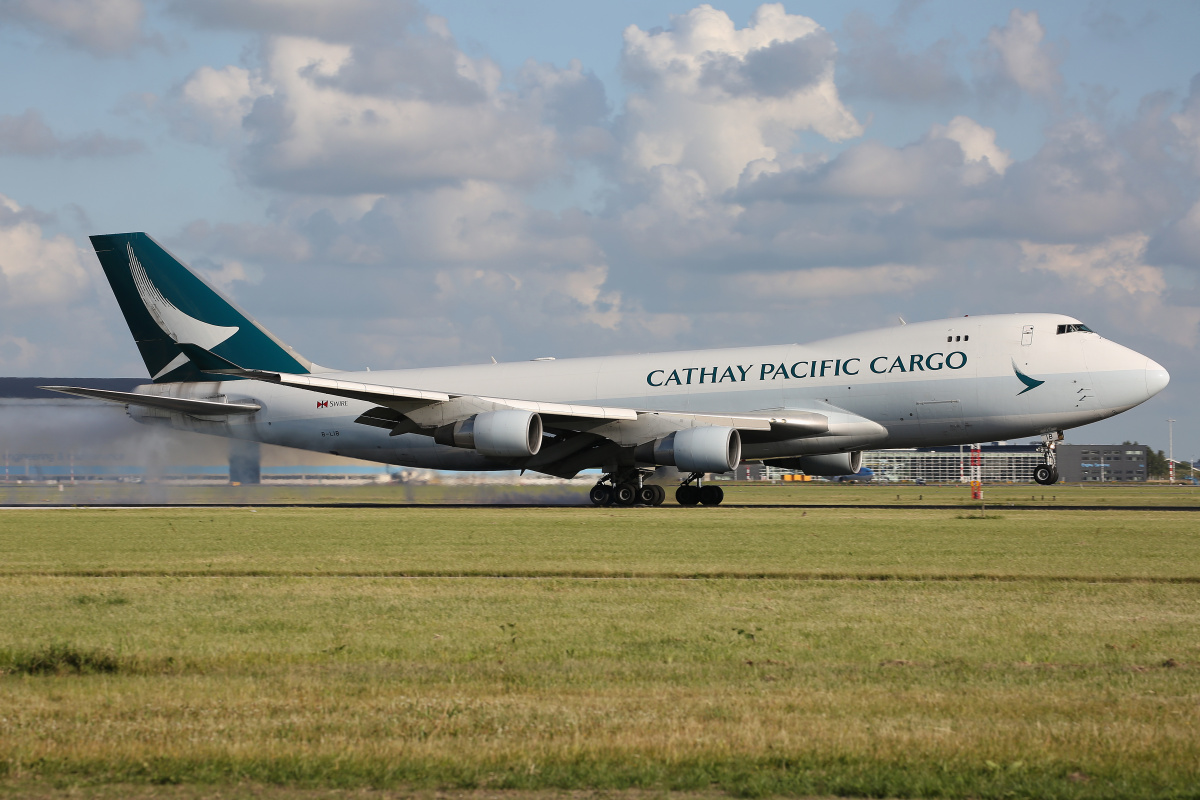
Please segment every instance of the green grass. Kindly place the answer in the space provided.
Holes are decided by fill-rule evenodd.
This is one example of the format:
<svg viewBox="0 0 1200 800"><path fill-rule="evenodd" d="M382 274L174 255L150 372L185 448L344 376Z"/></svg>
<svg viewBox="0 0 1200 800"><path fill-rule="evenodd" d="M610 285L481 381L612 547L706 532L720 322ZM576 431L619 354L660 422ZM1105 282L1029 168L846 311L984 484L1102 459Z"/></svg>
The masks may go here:
<svg viewBox="0 0 1200 800"><path fill-rule="evenodd" d="M500 485L411 485L205 486L103 482L64 484L61 491L53 484L0 485L0 504L58 504L233 503L259 505L286 503L378 503L401 504L446 503L482 504L493 503L533 503L587 505L587 485L512 486ZM919 507L924 504L953 504L978 507L979 501L972 501L969 487L961 484L924 486L906 484L846 485L823 482L779 484L722 482L727 494L726 502L740 504L882 504ZM987 505L1143 505L1200 506L1200 488L1181 484L1059 484L1048 488L1029 484L988 484L983 491Z"/></svg>
<svg viewBox="0 0 1200 800"><path fill-rule="evenodd" d="M328 575L457 576L830 577L905 578L1040 577L1090 579L1200 580L1200 519L1191 513L1102 511L1098 512L1012 511L982 519L954 510L925 510L660 508L414 509L14 510L0 513L0 575Z"/></svg>
<svg viewBox="0 0 1200 800"><path fill-rule="evenodd" d="M953 510L607 509L417 509L0 511L0 791L35 795L136 793L149 786L173 786L171 797L305 790L352 793L370 787L433 792L669 791L701 794L986 797L1196 797L1200 779L1200 527L1185 513L1006 511L983 520Z"/></svg>

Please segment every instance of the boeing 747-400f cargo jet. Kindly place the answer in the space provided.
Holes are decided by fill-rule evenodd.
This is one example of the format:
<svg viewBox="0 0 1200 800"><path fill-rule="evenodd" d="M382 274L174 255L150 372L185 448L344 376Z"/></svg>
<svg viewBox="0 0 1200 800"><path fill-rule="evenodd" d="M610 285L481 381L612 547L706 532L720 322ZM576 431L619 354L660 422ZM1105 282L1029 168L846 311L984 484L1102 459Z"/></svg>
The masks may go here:
<svg viewBox="0 0 1200 800"><path fill-rule="evenodd" d="M120 403L140 422L387 463L444 470L531 470L568 478L590 468L604 471L590 495L594 504L662 504L666 491L643 480L659 465L675 466L686 476L675 495L680 504L720 504L724 493L703 475L730 472L746 459L820 475L854 474L864 449L948 445L1042 435L1044 459L1032 476L1040 484L1056 483L1055 448L1064 430L1113 416L1145 401L1166 387L1170 375L1157 362L1097 334L1074 318L1048 313L996 315L931 321L800 344L385 371L346 372L320 367L287 346L190 271L144 232L90 237L153 381L129 393L70 387L45 388Z"/></svg>

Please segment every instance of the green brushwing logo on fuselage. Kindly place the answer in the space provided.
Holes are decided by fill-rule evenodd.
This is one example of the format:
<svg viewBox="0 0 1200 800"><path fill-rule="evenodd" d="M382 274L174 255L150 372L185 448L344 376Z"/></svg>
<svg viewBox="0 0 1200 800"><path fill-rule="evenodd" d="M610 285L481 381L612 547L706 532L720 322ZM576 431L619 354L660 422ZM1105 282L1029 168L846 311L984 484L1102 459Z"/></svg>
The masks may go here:
<svg viewBox="0 0 1200 800"><path fill-rule="evenodd" d="M1013 361L1012 364L1015 375L1026 387L1022 391L1018 392L1018 396L1038 387L1042 385L1045 381L1035 379L1023 373Z"/></svg>

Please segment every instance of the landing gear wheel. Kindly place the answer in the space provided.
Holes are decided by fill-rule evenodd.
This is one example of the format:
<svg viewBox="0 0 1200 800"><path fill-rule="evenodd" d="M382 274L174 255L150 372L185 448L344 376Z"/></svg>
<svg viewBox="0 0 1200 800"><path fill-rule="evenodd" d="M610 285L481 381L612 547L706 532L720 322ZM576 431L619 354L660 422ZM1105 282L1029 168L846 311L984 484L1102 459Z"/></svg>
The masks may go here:
<svg viewBox="0 0 1200 800"><path fill-rule="evenodd" d="M637 501L643 505L650 506L657 505L658 491L661 487L645 484L638 490L637 497Z"/></svg>
<svg viewBox="0 0 1200 800"><path fill-rule="evenodd" d="M676 499L679 504L685 506L692 506L697 505L700 501L701 488L690 485L682 485L676 491Z"/></svg>
<svg viewBox="0 0 1200 800"><path fill-rule="evenodd" d="M699 499L701 504L711 506L719 505L723 501L724 495L723 489L719 486L707 484L700 488L699 493Z"/></svg>
<svg viewBox="0 0 1200 800"><path fill-rule="evenodd" d="M1056 468L1048 464L1043 463L1036 466L1034 470L1034 478L1035 482L1041 485L1052 485L1058 481L1059 475Z"/></svg>
<svg viewBox="0 0 1200 800"><path fill-rule="evenodd" d="M665 502L667 495L665 488L659 485L654 485L653 488L655 492L655 498L652 505L656 506L660 506Z"/></svg>
<svg viewBox="0 0 1200 800"><path fill-rule="evenodd" d="M623 506L632 506L638 501L638 489L635 485L628 483L622 483L617 485L613 491L613 500L615 504Z"/></svg>
<svg viewBox="0 0 1200 800"><path fill-rule="evenodd" d="M597 506L604 506L610 504L613 500L613 493L611 488L602 484L597 484L590 490L589 497L592 503Z"/></svg>

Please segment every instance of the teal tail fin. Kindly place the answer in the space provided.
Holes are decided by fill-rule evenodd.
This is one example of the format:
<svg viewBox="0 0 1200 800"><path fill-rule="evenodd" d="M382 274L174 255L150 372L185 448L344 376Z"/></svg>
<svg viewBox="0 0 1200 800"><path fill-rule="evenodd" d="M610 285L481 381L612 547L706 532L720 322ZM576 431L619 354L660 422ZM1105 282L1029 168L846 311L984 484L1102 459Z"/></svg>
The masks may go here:
<svg viewBox="0 0 1200 800"><path fill-rule="evenodd" d="M147 234L139 232L90 236L91 241L154 383L213 380L198 368L179 345L192 345L244 368L287 373L309 373L319 368L281 341L197 276Z"/></svg>

